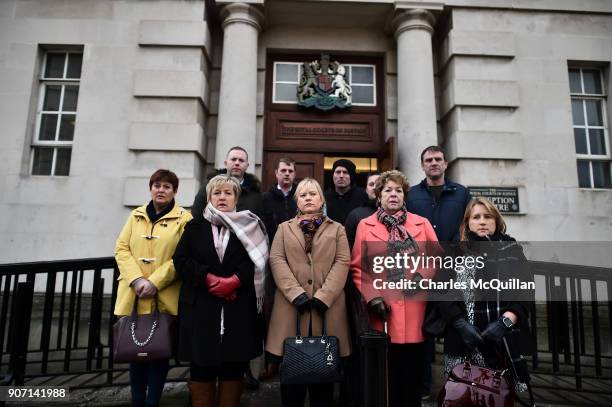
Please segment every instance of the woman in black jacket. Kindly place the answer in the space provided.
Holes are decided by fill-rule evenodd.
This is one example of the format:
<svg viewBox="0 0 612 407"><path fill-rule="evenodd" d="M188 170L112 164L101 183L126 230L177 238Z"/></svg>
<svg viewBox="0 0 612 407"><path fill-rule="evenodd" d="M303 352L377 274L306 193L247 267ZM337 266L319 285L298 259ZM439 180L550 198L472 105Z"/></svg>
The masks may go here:
<svg viewBox="0 0 612 407"><path fill-rule="evenodd" d="M227 175L220 175L211 179L206 188L208 202L202 219L195 219L188 223L173 258L175 267L183 283L181 287L178 312L179 320L179 359L189 361L191 378L189 385L193 406L210 407L214 406L217 378L219 382L218 398L220 407L238 407L242 388L242 377L249 361L260 354L262 341L257 326L257 314L263 302L264 272L268 254L267 237L261 220L249 211L235 212L236 203L241 191L239 180Z"/></svg>
<svg viewBox="0 0 612 407"><path fill-rule="evenodd" d="M523 356L531 353L532 341L529 331L529 311L534 291L513 289L512 284L532 282L534 277L529 273L528 264L521 247L513 238L506 234L506 224L496 207L485 198L479 197L471 200L467 207L460 229L461 241L460 248L462 257L468 256L483 261L476 261L474 267L467 267L459 272L456 267L451 278L458 283L464 283L467 289L453 291L455 301L440 301L437 306L443 318L447 323L444 344L444 371L448 375L453 367L466 361L481 366L487 366L491 368L502 368L507 362L499 357L506 354L504 337L508 345L518 376L514 378L523 384L528 382L527 366ZM508 282L509 286L502 286L499 290L482 288L472 282L490 282L494 280Z"/></svg>

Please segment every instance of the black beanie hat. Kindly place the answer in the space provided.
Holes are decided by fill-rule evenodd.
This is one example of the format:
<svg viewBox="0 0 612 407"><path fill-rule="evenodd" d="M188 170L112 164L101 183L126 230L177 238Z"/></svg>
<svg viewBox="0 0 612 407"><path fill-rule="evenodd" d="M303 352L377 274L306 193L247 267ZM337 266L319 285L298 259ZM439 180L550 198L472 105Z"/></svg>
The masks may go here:
<svg viewBox="0 0 612 407"><path fill-rule="evenodd" d="M337 160L333 163L332 172L333 173L337 167L344 167L348 172L350 176L350 186L354 185L356 178L356 168L355 164L351 161L347 159L341 159Z"/></svg>

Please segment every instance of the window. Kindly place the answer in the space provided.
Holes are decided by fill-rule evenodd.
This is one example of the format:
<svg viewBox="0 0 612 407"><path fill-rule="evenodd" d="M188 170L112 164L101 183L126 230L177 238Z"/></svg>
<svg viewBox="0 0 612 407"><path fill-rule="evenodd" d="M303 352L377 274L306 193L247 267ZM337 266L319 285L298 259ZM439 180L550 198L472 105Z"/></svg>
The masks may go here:
<svg viewBox="0 0 612 407"><path fill-rule="evenodd" d="M375 81L376 73L374 65L358 64L343 64L346 69L346 80L352 89L352 105L357 106L376 106L376 85ZM297 104L297 88L304 69L301 62L275 62L273 76L273 103Z"/></svg>
<svg viewBox="0 0 612 407"><path fill-rule="evenodd" d="M32 147L32 160L31 175L44 175L65 176L69 175L72 145L73 141L81 72L82 52L65 52L49 51L45 53L40 80L40 91L36 129Z"/></svg>
<svg viewBox="0 0 612 407"><path fill-rule="evenodd" d="M601 69L570 67L569 74L573 128L577 160L579 188L612 188L611 163L610 149L606 117L606 96L603 84L603 77Z"/></svg>
<svg viewBox="0 0 612 407"><path fill-rule="evenodd" d="M303 67L301 63L280 62L274 62L274 68L273 79L274 83L273 90L273 103L289 103L293 104L297 103L297 88L303 71Z"/></svg>

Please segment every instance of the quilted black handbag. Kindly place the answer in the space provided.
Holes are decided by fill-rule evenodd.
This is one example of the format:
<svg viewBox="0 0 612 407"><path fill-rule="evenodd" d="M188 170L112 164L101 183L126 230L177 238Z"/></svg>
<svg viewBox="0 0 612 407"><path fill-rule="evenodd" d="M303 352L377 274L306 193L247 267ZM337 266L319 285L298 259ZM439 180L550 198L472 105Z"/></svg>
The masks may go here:
<svg viewBox="0 0 612 407"><path fill-rule="evenodd" d="M339 341L337 337L327 335L326 331L325 316L322 316L322 336L301 336L300 327L300 316L298 312L297 323L297 336L284 339L284 353L279 372L281 384L307 384L330 383L340 381L341 377L339 354ZM310 315L309 334L312 335L312 316Z"/></svg>

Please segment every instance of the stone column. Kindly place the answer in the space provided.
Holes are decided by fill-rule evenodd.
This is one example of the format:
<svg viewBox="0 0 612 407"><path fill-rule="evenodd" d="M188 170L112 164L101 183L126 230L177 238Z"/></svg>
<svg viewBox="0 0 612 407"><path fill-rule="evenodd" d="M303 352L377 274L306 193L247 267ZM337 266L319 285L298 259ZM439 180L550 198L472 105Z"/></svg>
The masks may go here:
<svg viewBox="0 0 612 407"><path fill-rule="evenodd" d="M228 149L236 145L242 146L248 151L251 164L250 172L254 169L256 141L256 108L258 35L261 30L263 21L263 13L254 6L243 3L231 3L222 9L221 14L224 33L217 128L215 158L215 167L221 169Z"/></svg>
<svg viewBox="0 0 612 407"><path fill-rule="evenodd" d="M398 121L398 154L399 166L408 178L412 186L423 178L423 174L420 164L420 152L427 146L437 144L436 103L435 99L432 48L432 35L435 18L431 12L424 9L415 8L398 11L392 21L392 26L397 43Z"/></svg>

